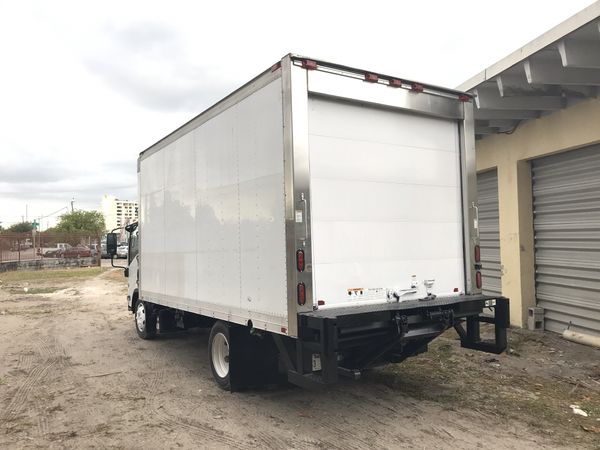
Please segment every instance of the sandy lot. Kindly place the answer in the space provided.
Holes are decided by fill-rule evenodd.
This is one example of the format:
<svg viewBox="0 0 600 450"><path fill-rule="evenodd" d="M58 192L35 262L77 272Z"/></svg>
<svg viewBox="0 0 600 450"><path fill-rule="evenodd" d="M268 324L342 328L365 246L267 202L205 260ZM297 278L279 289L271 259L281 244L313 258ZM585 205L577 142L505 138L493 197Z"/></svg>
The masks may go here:
<svg viewBox="0 0 600 450"><path fill-rule="evenodd" d="M151 342L138 339L131 314L126 311L125 284L121 270L75 269L63 275L0 275L0 448L326 448L349 449L386 448L600 448L600 351L561 340L557 335L511 332L511 353L497 356L462 350L451 333L437 339L430 352L403 364L374 371L358 382L344 381L324 392L312 392L289 386L233 394L220 390L212 380L207 359L207 332L202 330L164 335ZM574 415L570 405L578 404L590 417Z"/></svg>

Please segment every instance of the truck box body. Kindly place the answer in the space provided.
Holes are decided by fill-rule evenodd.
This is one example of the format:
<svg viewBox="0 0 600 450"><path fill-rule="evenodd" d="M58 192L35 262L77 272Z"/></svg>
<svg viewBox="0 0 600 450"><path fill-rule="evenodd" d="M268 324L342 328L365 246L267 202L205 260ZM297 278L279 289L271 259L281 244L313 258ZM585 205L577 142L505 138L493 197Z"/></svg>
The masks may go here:
<svg viewBox="0 0 600 450"><path fill-rule="evenodd" d="M286 247L282 96L281 77L272 76L264 86L187 132L159 150L140 160L139 169L140 203L140 280L141 296L156 303L244 324L250 319L257 326L278 332L288 325L286 270Z"/></svg>
<svg viewBox="0 0 600 450"><path fill-rule="evenodd" d="M138 166L140 206L140 297L154 303L232 322L290 336L298 336L298 314L318 309L345 308L419 299L429 295L446 296L480 293L474 285L475 268L471 257L475 242L474 139L472 133L472 103L460 93L430 87L298 57L290 56L141 154ZM304 270L298 270L298 250L303 252Z"/></svg>
<svg viewBox="0 0 600 450"><path fill-rule="evenodd" d="M140 154L138 162L140 222L128 227L130 234L128 308L135 313L137 334L146 340L170 327L211 326L207 350L213 376L222 388L236 390L270 381L272 374L286 374L287 380L304 387L336 382L338 375L354 377L377 365L400 361L426 351L429 342L451 327L457 331L463 347L495 353L505 350L509 313L508 298L481 296L481 268L478 241L472 98L462 93L289 54L256 78ZM494 340L485 341L480 338L480 323L494 324Z"/></svg>

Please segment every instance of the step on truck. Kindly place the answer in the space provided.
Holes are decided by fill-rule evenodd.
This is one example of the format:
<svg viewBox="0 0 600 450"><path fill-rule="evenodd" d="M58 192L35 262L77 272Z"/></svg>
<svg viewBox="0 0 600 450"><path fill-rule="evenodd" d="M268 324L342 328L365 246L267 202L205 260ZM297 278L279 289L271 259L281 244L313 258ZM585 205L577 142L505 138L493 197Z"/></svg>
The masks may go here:
<svg viewBox="0 0 600 450"><path fill-rule="evenodd" d="M211 327L208 344L209 364L216 382L224 389L237 390L282 379L307 388L326 385L343 376L357 378L366 370L425 352L430 342L451 327L457 331L463 347L495 353L505 351L510 309L507 298L483 295L478 231L472 97L462 92L295 55L288 55L255 78L141 153L138 160L140 223L129 226L128 303L139 336L146 339L173 328ZM488 323L495 329L491 340L482 340L479 324ZM114 255L114 238L106 242Z"/></svg>

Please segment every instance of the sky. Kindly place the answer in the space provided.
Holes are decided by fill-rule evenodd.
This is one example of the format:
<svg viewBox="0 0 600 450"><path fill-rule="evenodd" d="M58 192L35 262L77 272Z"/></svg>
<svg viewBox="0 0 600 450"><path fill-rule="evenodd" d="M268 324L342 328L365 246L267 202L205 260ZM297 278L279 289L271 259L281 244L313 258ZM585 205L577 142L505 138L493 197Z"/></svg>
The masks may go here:
<svg viewBox="0 0 600 450"><path fill-rule="evenodd" d="M453 88L593 2L589 0L544 0L465 1L422 0L418 2L330 1L158 1L0 1L0 225L5 227L22 220L42 217L42 229L54 225L59 215L72 208L88 210L99 209L102 196L107 193L122 199L137 199L136 164L137 154L291 52L378 72Z"/></svg>

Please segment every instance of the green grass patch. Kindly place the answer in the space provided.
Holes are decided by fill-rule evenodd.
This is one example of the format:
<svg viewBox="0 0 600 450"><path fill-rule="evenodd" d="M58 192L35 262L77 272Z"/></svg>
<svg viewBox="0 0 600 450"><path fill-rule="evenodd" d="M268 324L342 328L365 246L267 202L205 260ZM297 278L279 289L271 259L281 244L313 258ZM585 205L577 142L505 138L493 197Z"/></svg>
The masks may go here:
<svg viewBox="0 0 600 450"><path fill-rule="evenodd" d="M17 271L7 272L0 274L0 279L3 283L20 282L35 282L51 280L64 280L74 278L80 279L94 277L102 273L105 269L98 267L92 267L90 268L54 269L39 270L31 271Z"/></svg>

